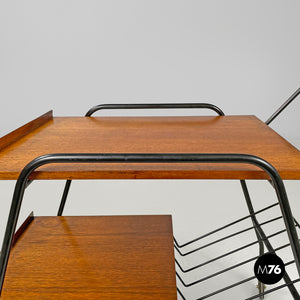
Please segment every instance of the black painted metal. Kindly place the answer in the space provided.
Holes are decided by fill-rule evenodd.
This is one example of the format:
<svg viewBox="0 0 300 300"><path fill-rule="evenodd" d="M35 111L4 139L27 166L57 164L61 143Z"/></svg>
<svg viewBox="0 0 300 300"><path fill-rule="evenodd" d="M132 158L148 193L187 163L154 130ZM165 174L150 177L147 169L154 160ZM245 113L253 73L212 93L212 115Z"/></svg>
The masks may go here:
<svg viewBox="0 0 300 300"><path fill-rule="evenodd" d="M116 109L121 110L126 109L209 109L214 111L220 116L224 116L224 112L218 107L212 104L206 103L150 103L146 104L102 104L92 107L84 116L89 117L96 112L100 110L112 110ZM64 190L59 209L58 215L60 216L62 215L68 194L71 182L71 180L67 180L65 184Z"/></svg>
<svg viewBox="0 0 300 300"><path fill-rule="evenodd" d="M296 225L300 228L300 225L296 219L294 217L294 221Z"/></svg>
<svg viewBox="0 0 300 300"><path fill-rule="evenodd" d="M257 219L255 215L253 215L252 218L252 222L257 226L256 229L257 233L259 237L260 243L263 241L269 251L274 251L274 249L266 236ZM295 300L299 300L300 296L294 285L290 282L292 281L287 272L286 272L283 278L286 283L287 284L290 291ZM245 198L250 214L253 210L253 208L250 196L245 181L241 181L242 188L244 193Z"/></svg>
<svg viewBox="0 0 300 300"><path fill-rule="evenodd" d="M285 284L281 285L269 290L263 292L265 293L262 294L266 295L264 294L268 294L283 288L292 284L294 284L300 281L300 277L299 279L294 280L290 283L289 284ZM261 294L257 294L259 295L256 295L246 299L244 300L250 300L255 299L261 296Z"/></svg>
<svg viewBox="0 0 300 300"><path fill-rule="evenodd" d="M181 271L184 272L188 272L208 264L225 257L233 254L250 247L258 243L258 241L255 241L250 243L235 249L225 253L221 255L209 260L202 263L190 269L186 270L183 269L180 265L176 259L175 261L178 266L179 266ZM284 230L281 230L270 235L265 237L264 240L269 239L282 233L286 232L285 228ZM185 286L191 286L201 282L204 280L211 278L209 277L205 277L205 279L200 279L194 282L187 285ZM274 252L274 251L275 250L271 251Z"/></svg>
<svg viewBox="0 0 300 300"><path fill-rule="evenodd" d="M34 180L27 180L26 187L27 188L33 181Z"/></svg>
<svg viewBox="0 0 300 300"><path fill-rule="evenodd" d="M177 291L183 300L187 300L186 299L179 288L177 288Z"/></svg>
<svg viewBox="0 0 300 300"><path fill-rule="evenodd" d="M248 190L247 185L245 180L240 180L240 181L245 199L246 199L246 203L250 214L253 214L254 210L251 200ZM264 243L261 236L259 232L260 232L255 222L255 215L252 215L251 218L253 224L256 228L255 229L255 233L259 242L259 254L260 256L264 254ZM264 289L264 285L262 282L258 281L258 288L261 294L260 299L264 299L264 295L263 293ZM293 289L295 289L294 286Z"/></svg>
<svg viewBox="0 0 300 300"><path fill-rule="evenodd" d="M206 103L150 103L144 104L101 104L93 107L87 112L85 116L90 116L97 111L107 109L111 110L116 109L120 110L121 109L176 109L209 109L214 111L221 116L223 116L224 112L218 107L212 104Z"/></svg>
<svg viewBox="0 0 300 300"><path fill-rule="evenodd" d="M256 278L257 277L254 276L250 277L232 284L220 289L206 295L196 299L197 300L201 300L209 298L215 295L225 291L233 288L237 286L245 283ZM184 282L180 277L176 271L176 274L180 281L184 286L186 286ZM285 266L291 265L291 264L295 262L294 260L285 264ZM293 284L292 280L290 283L286 284L285 283L282 287L288 286L292 284ZM261 295L256 295L255 298L259 297ZM182 293L179 294L182 295ZM300 298L296 299L299 300L299 299Z"/></svg>
<svg viewBox="0 0 300 300"><path fill-rule="evenodd" d="M245 180L240 180L241 184L246 201L250 216L255 229L255 233L257 237L259 245L259 253L261 256L264 252L264 242L266 243L268 250L273 249L268 239L262 230L259 223L258 223L254 213L254 210ZM265 123L268 125L297 97L300 93L300 87L271 115ZM175 238L174 240L175 244L175 249L183 256L193 253L201 249L214 243L214 242L203 246L183 254L179 251L179 247L180 248L193 243L198 240L213 233L222 230L228 226L224 226L216 230L201 237L195 239L184 244L179 246ZM288 275L286 273L285 278L286 284L282 286L288 286L291 292L295 299L300 299L299 295ZM207 263L204 263L189 269L185 271L193 270ZM262 293L255 297L260 297L260 299L263 299L264 293L263 291ZM274 185L272 180L268 180L275 189L276 189ZM176 262L182 271L185 272L178 263L177 260ZM295 223L299 226L299 223L294 219ZM238 223L239 219L235 222L232 222L233 224ZM234 234L229 236L227 237L234 236ZM262 287L260 285L260 290ZM298 270L299 273L299 267Z"/></svg>
<svg viewBox="0 0 300 300"><path fill-rule="evenodd" d="M300 88L298 88L281 106L269 117L265 123L265 124L269 125L286 107L300 94Z"/></svg>
<svg viewBox="0 0 300 300"><path fill-rule="evenodd" d="M67 180L65 185L62 197L59 208L57 215L58 216L62 216L62 215L65 205L68 194L72 180Z"/></svg>
<svg viewBox="0 0 300 300"><path fill-rule="evenodd" d="M211 235L236 224L245 220L249 218L251 218L252 215L256 215L261 213L278 205L280 204L278 202L264 208L257 211L252 214L250 214L237 220L225 225L210 232L194 239L183 244L179 245L176 239L174 237L174 242L176 247L178 248L182 248L193 243Z"/></svg>
<svg viewBox="0 0 300 300"><path fill-rule="evenodd" d="M270 177L274 185L289 238L299 275L300 275L300 247L298 242L298 238L287 196L283 182L280 176L274 167L263 159L255 156L244 154L169 154L117 154L73 154L50 154L39 157L27 164L20 174L16 184L6 229L0 259L0 289L2 290L6 268L10 252L13 235L15 230L28 177L34 170L43 165L53 163L125 163L215 163L242 163L255 165L265 171Z"/></svg>
<svg viewBox="0 0 300 300"><path fill-rule="evenodd" d="M214 241L201 246L194 249L183 254L175 244L174 246L176 250L180 255L181 256L186 256L196 252L200 250L215 244L225 240L243 233L253 229L257 229L257 225L250 227L247 228L234 233L218 239ZM260 226L267 224L268 224L277 220L282 219L282 216L280 216L266 221L260 224ZM262 240L261 237L259 241L258 239L256 243L260 243L261 239Z"/></svg>
<svg viewBox="0 0 300 300"><path fill-rule="evenodd" d="M194 285L196 284L210 279L223 273L227 272L231 270L239 267L252 261L256 260L259 256L255 256L255 257L250 258L239 263L233 265L224 269L218 271L212 274L206 276L196 281L186 285L190 286ZM196 269L200 266L198 265L193 267L187 270L184 270L177 260L175 260L176 264L180 269L183 273L195 270ZM289 243L284 245L283 245L273 250L275 251L267 251L267 253L273 253L276 251L278 251L288 247L290 245ZM257 241L253 244L258 243L258 241ZM279 234L277 233L272 236ZM181 281L183 281L182 279L181 277ZM284 231L280 232L281 233ZM178 275L180 278L179 274Z"/></svg>
<svg viewBox="0 0 300 300"><path fill-rule="evenodd" d="M257 238L259 241L259 253L261 256L264 252L264 245L262 241L262 237L260 236L259 231L256 227L261 225L256 225L254 220L255 216L254 213L254 209L251 200L245 180L240 180L240 181L242 188L249 212L251 215L252 222L255 227L255 231Z"/></svg>

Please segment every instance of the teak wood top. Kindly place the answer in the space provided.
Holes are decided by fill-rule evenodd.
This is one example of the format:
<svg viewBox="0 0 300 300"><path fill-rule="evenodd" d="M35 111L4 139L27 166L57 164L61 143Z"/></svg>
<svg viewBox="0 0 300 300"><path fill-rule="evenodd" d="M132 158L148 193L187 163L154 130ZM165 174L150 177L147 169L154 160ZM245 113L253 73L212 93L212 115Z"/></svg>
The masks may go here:
<svg viewBox="0 0 300 300"><path fill-rule="evenodd" d="M4 283L1 299L73 299L144 300L173 300L177 299L172 227L171 216L84 216L80 217L36 217L21 236L12 250Z"/></svg>
<svg viewBox="0 0 300 300"><path fill-rule="evenodd" d="M24 166L33 159L43 154L56 153L239 153L256 155L270 162L279 172L283 179L300 179L300 152L268 126L254 116L223 116L159 117L57 117L53 118L50 112L0 139L0 179L16 179ZM265 179L269 177L262 171L255 166L236 164L205 164L201 163L155 164L137 164L127 163L117 164L99 164L55 165L47 165L40 168L33 174L32 179L196 179Z"/></svg>

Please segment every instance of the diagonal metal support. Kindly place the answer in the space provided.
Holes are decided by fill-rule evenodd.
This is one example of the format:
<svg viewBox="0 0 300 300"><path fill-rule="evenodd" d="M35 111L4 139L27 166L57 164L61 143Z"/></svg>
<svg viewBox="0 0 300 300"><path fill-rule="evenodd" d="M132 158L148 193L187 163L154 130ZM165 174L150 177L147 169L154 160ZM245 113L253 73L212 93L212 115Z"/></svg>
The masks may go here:
<svg viewBox="0 0 300 300"><path fill-rule="evenodd" d="M300 94L300 88L298 88L281 106L271 115L265 123L265 124L269 125L286 107L291 103L292 103L295 98Z"/></svg>

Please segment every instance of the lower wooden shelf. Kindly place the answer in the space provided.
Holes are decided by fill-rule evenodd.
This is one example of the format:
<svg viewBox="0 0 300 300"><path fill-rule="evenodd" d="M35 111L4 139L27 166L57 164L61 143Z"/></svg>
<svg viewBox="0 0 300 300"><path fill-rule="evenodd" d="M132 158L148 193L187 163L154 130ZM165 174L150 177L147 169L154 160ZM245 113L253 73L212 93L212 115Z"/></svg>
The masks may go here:
<svg viewBox="0 0 300 300"><path fill-rule="evenodd" d="M121 299L177 299L176 288L172 226L171 216L86 216L74 217L35 217L13 247L9 261L1 299Z"/></svg>

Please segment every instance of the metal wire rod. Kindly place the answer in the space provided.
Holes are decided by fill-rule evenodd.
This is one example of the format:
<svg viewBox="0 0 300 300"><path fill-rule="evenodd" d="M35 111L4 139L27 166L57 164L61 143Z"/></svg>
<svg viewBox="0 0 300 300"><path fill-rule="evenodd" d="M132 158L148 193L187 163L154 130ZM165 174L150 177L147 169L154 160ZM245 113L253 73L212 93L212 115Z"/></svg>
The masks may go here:
<svg viewBox="0 0 300 300"><path fill-rule="evenodd" d="M265 123L265 124L269 125L286 107L300 94L300 88L298 88L281 106L269 117Z"/></svg>
<svg viewBox="0 0 300 300"><path fill-rule="evenodd" d="M242 280L230 285L215 291L211 293L196 299L194 300L201 300L206 299L210 297L225 291L235 287L237 286L245 283L256 278L255 276L252 276L247 278L243 280ZM293 263L295 263L295 260L293 260L289 262L283 265L287 266ZM186 287L184 284L184 283L176 271L176 274L182 284ZM291 283L285 284L285 286L287 286L293 284L292 281Z"/></svg>
<svg viewBox="0 0 300 300"><path fill-rule="evenodd" d="M205 277L202 278L200 282L207 280L221 274L231 270L248 263L258 258L260 256L256 256L236 264L214 273ZM265 253L275 253L275 251L278 251L288 247L289 245L290 247L290 243L288 243L286 244L281 246L271 251ZM184 271L181 266L175 258L175 262L182 272L184 272ZM200 267L202 267L198 265L186 271L188 272Z"/></svg>
<svg viewBox="0 0 300 300"><path fill-rule="evenodd" d="M259 226L255 225L254 226L241 230L232 234L226 236L214 241L199 247L186 253L182 253L179 249L176 249L181 256L185 256L210 246L230 238L248 231L254 229L258 227ZM280 216L266 221L260 224L261 226L275 221L283 218ZM177 248L175 244L174 246L176 248Z"/></svg>
<svg viewBox="0 0 300 300"><path fill-rule="evenodd" d="M249 247L258 243L259 243L259 240L253 242L240 247L235 249L220 256L218 256L218 257L208 261L208 262L212 262L213 261L221 258L239 251ZM260 240L267 240L267 239L282 233L286 231L286 229L284 229L268 236L266 236L262 239ZM199 250L195 249L182 255L182 256L186 256L191 254ZM176 247L174 248L178 251L179 251ZM181 254L180 252L177 253Z"/></svg>
<svg viewBox="0 0 300 300"><path fill-rule="evenodd" d="M183 294L177 286L177 291L183 300L187 300L186 299Z"/></svg>
<svg viewBox="0 0 300 300"><path fill-rule="evenodd" d="M256 241L252 243L241 247L232 251L226 253L222 255L207 261L192 268L193 270L197 268L201 267L215 261L220 259L237 252L241 250L245 249L248 247L258 243L260 241ZM238 264L233 266L222 270L191 283L186 285L186 287L188 287L196 284L215 276L220 274L223 273L223 270L225 270L224 272L228 271L238 266L243 264L244 263L240 263ZM287 230L283 230L267 237L268 238L270 238L274 236L282 233ZM175 258L175 263L178 265L181 270L183 269L177 260ZM274 250L268 252L273 253L277 250L273 249ZM287 247L289 244L284 245ZM281 249L282 245L278 250ZM258 257L257 255L256 259ZM189 271L184 272L185 273Z"/></svg>
<svg viewBox="0 0 300 300"><path fill-rule="evenodd" d="M204 238L210 235L218 232L229 227L234 225L251 217L254 214L250 214L237 220L227 224L210 232L203 235L185 243L180 245L179 244L176 239L174 236L174 242L177 247L177 248L181 248L191 244ZM260 213L276 206L280 204L278 203L279 202L275 203L266 207L255 212L254 215Z"/></svg>
<svg viewBox="0 0 300 300"><path fill-rule="evenodd" d="M288 286L296 283L300 281L300 278L299 278L295 280L294 280L287 284L286 283L282 285L276 287L267 291L264 291L264 293L260 293L256 295L246 299L244 300L250 300L255 299L262 296L263 295L271 293L285 287L289 287ZM184 297L183 299L185 299ZM180 294L181 296L181 293Z"/></svg>
<svg viewBox="0 0 300 300"><path fill-rule="evenodd" d="M294 221L297 227L300 228L300 225L296 219L294 217Z"/></svg>

